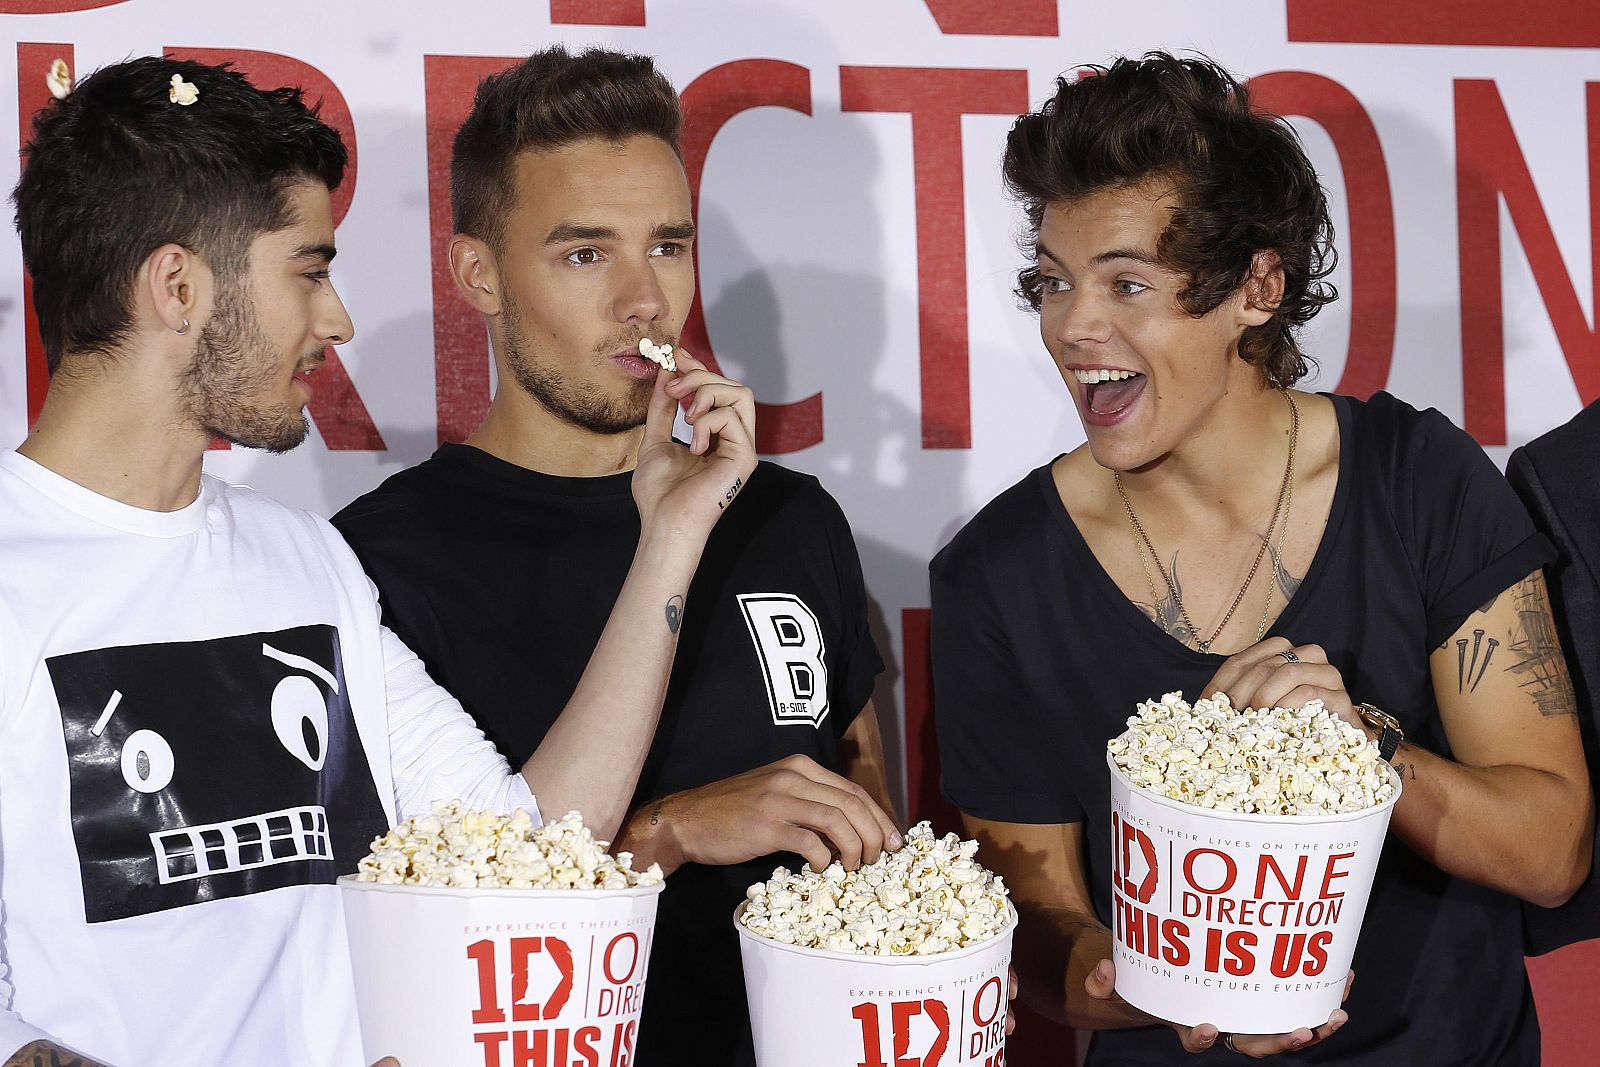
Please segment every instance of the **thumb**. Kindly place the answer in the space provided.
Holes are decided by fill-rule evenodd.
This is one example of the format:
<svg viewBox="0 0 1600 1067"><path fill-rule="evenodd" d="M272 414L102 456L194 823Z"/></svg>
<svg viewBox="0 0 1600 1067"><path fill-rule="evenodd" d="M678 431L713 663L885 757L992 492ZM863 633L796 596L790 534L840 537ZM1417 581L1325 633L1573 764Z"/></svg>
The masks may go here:
<svg viewBox="0 0 1600 1067"><path fill-rule="evenodd" d="M1092 998L1099 1000L1109 1000L1115 996L1115 981L1114 966L1111 960L1103 959L1090 971L1085 980L1085 989Z"/></svg>
<svg viewBox="0 0 1600 1067"><path fill-rule="evenodd" d="M640 445L641 450L651 445L670 442L678 405L665 391L666 384L676 376L662 368L658 372L653 382L652 394L647 410L644 432Z"/></svg>

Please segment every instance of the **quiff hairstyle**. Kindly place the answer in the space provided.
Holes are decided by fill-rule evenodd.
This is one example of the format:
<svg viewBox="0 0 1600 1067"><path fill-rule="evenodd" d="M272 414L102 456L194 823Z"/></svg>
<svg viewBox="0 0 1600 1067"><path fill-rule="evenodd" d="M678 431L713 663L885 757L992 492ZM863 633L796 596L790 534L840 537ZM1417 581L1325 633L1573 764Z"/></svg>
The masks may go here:
<svg viewBox="0 0 1600 1067"><path fill-rule="evenodd" d="M682 117L677 93L650 57L591 48L574 55L558 44L535 53L519 63L480 82L470 113L455 136L451 160L451 201L453 231L480 239L496 249L501 248L506 218L515 200L514 163L519 154L528 150L550 150L593 138L616 142L638 135L654 136L667 143L680 158Z"/></svg>
<svg viewBox="0 0 1600 1067"><path fill-rule="evenodd" d="M1018 118L1008 136L1003 169L1007 187L1023 205L1028 222L1023 251L1032 258L1046 206L1068 204L1101 192L1154 182L1165 184L1178 204L1155 250L1160 263L1187 279L1177 301L1186 312L1197 317L1210 313L1246 283L1257 251L1276 252L1283 272L1284 292L1269 321L1245 330L1239 345L1240 357L1261 369L1269 385L1286 388L1308 373L1308 363L1297 342L1296 332L1338 294L1325 280L1334 269L1333 230L1323 190L1293 130L1281 118L1253 109L1248 89L1219 65L1203 57L1180 59L1162 51L1138 59L1120 58L1107 67L1089 67L1078 79L1058 78L1054 95L1037 111ZM1040 308L1043 280L1036 264L1019 271L1017 293L1027 308Z"/></svg>
<svg viewBox="0 0 1600 1067"><path fill-rule="evenodd" d="M338 133L319 119L297 88L258 89L226 64L215 66L161 57L142 57L102 68L34 115L31 140L22 148L25 166L12 194L24 261L33 281L33 300L50 371L69 353L112 354L125 342L133 324L133 294L139 268L158 247L175 243L201 256L224 286L236 282L248 265L249 248L255 237L293 224L292 186L309 180L336 189L343 177L348 155ZM186 107L169 97L174 74L196 87L199 97Z"/></svg>

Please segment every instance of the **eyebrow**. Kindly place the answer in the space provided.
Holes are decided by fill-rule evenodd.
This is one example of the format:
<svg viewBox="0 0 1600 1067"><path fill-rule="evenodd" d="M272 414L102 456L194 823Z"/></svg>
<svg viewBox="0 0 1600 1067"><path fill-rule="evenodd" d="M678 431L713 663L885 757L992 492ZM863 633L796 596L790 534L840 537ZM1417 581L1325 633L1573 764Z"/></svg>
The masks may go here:
<svg viewBox="0 0 1600 1067"><path fill-rule="evenodd" d="M288 256L292 260L323 260L331 262L337 256L337 249L330 244L301 245Z"/></svg>
<svg viewBox="0 0 1600 1067"><path fill-rule="evenodd" d="M1127 248L1115 248L1097 254L1090 261L1091 265L1100 265L1117 259L1126 259L1160 269L1166 269L1165 265L1151 253L1139 249ZM1051 259L1058 265L1064 265L1064 261L1042 242L1036 242L1035 246L1036 258L1041 256Z"/></svg>
<svg viewBox="0 0 1600 1067"><path fill-rule="evenodd" d="M562 222L551 229L544 240L546 245L558 244L570 241L592 241L619 240L621 235L617 230L611 227L569 222ZM690 240L696 235L696 228L692 221L687 219L658 225L650 232L653 240Z"/></svg>

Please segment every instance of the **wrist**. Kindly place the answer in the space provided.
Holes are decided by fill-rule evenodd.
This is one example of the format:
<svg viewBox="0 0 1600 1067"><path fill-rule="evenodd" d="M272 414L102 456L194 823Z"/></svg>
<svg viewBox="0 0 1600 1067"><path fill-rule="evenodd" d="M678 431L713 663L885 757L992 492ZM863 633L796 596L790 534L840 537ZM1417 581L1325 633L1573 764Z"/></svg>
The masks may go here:
<svg viewBox="0 0 1600 1067"><path fill-rule="evenodd" d="M634 869L642 869L653 863L660 865L664 875L670 875L685 861L666 812L670 798L661 798L642 805L627 821L615 847L619 851L627 850L634 855Z"/></svg>

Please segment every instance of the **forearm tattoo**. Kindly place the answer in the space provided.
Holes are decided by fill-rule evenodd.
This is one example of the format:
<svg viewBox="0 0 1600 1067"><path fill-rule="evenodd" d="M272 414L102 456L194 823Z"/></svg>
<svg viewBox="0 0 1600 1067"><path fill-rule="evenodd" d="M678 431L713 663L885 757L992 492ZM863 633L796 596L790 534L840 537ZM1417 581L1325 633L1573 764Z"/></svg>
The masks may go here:
<svg viewBox="0 0 1600 1067"><path fill-rule="evenodd" d="M667 602L665 606L665 617L667 626L670 632L674 634L678 633L681 627L684 599L682 595L674 595Z"/></svg>
<svg viewBox="0 0 1600 1067"><path fill-rule="evenodd" d="M2 1067L97 1067L94 1063L76 1054L67 1052L48 1042L36 1041L19 1049Z"/></svg>
<svg viewBox="0 0 1600 1067"><path fill-rule="evenodd" d="M743 483L741 478L736 478L734 483L726 490L723 500L718 502L719 511L723 509L731 503L742 488Z"/></svg>
<svg viewBox="0 0 1600 1067"><path fill-rule="evenodd" d="M1555 626L1549 598L1540 576L1534 575L1519 582L1511 588L1517 614L1508 648L1512 660L1504 670L1521 678L1519 686L1530 692L1543 716L1574 716L1577 712L1574 692Z"/></svg>

